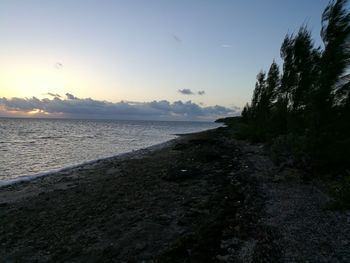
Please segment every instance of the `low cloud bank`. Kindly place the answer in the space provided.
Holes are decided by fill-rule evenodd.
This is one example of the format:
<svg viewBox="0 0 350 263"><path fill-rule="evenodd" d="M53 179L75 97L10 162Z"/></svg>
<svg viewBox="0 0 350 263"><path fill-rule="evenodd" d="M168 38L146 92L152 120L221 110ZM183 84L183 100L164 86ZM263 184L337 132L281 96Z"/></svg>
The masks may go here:
<svg viewBox="0 0 350 263"><path fill-rule="evenodd" d="M180 101L176 101L172 103L166 100L147 102L130 102L122 101L115 103L104 101L95 100L90 98L81 99L71 94L67 93L64 99L56 94L52 99L47 98L39 99L35 97L29 98L0 98L0 115L9 116L9 112L12 116L17 113L38 112L38 115L53 116L59 115L68 118L90 118L113 119L129 119L133 120L137 119L144 120L213 120L220 117L232 115L236 115L240 112L238 108L229 108L217 105L216 106L202 107L197 104L190 101L184 102Z"/></svg>

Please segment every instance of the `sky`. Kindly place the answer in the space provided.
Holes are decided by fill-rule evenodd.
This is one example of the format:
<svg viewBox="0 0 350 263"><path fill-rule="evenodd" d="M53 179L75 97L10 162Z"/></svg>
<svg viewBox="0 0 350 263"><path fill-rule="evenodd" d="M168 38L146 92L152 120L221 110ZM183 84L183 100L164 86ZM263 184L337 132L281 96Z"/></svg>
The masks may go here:
<svg viewBox="0 0 350 263"><path fill-rule="evenodd" d="M280 63L279 50L284 37L288 33L297 32L300 26L306 24L312 31L317 46L322 44L319 36L321 15L329 0L210 0L188 0L184 1L156 0L143 1L139 0L73 0L0 0L0 116L40 116L69 117L90 116L98 118L108 118L208 120L223 116L239 114L240 110L251 98L257 73L262 69L267 70L273 59Z"/></svg>

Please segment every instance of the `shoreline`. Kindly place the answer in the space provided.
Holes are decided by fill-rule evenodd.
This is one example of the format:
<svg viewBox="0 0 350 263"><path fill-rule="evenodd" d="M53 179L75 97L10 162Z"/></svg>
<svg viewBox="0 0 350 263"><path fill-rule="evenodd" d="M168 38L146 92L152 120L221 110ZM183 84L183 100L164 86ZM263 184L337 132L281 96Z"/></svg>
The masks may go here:
<svg viewBox="0 0 350 263"><path fill-rule="evenodd" d="M115 160L115 161L120 160L127 158L134 158L140 157L151 152L156 151L164 147L167 147L186 134L176 134L177 137L157 144L151 145L151 146L114 155L86 161L79 163L65 166L61 168L58 168L47 171L36 173L32 175L22 175L18 177L12 179L4 180L0 180L0 189L6 187L36 180L36 179L48 176L58 176L63 175L68 173L72 173L78 170L83 169L93 168L93 166L101 162Z"/></svg>
<svg viewBox="0 0 350 263"><path fill-rule="evenodd" d="M350 238L350 213L324 210L328 197L317 181L302 182L302 171L289 167L280 168L274 166L261 145L254 145L235 139L229 127L222 127L176 138L150 150L146 148L125 155L121 158L112 158L57 176L45 176L32 181L0 188L0 257L3 261L38 262L200 262L348 262L350 258L348 247Z"/></svg>
<svg viewBox="0 0 350 263"><path fill-rule="evenodd" d="M0 180L0 189L19 184L33 181L39 178L50 176L58 176L66 174L75 172L76 170L90 168L90 166L96 165L100 162L112 160L121 160L127 158L132 158L139 157L150 152L156 151L162 148L167 147L183 137L183 136L192 135L199 133L205 132L219 128L219 127L206 130L195 132L180 134L170 134L176 137L166 141L151 145L147 147L129 151L109 156L91 160L83 161L76 164L67 165L63 167L59 168L55 168L47 171L40 172L30 175L22 175L15 178L10 179Z"/></svg>
<svg viewBox="0 0 350 263"><path fill-rule="evenodd" d="M25 138L20 137L22 133L13 139L7 138L6 132L0 143L5 143L3 163L4 168L0 175L0 188L15 184L34 180L38 178L50 175L68 172L74 169L78 169L82 166L91 165L97 162L131 153L132 152L154 147L162 144L177 138L181 132L190 132L194 130L199 132L205 129L211 129L219 126L209 122L203 125L194 125L189 122L189 126L161 126L159 122L151 123L148 120L142 128L137 128L133 135L127 136L123 139L124 135L118 136L119 132L115 133L111 132L112 138L106 133L107 139L103 136L89 136L86 142L81 139L71 139L62 137L60 132L54 133L49 136L43 136L34 133L33 138L30 137L28 143ZM150 125L151 129L149 135L143 134L141 130ZM129 121L131 126L139 127L141 122ZM57 136L63 140L56 143L53 139ZM19 151L23 151L22 156L18 158ZM124 126L115 126L123 129ZM117 120L115 125L119 125ZM23 149L17 147L24 147Z"/></svg>

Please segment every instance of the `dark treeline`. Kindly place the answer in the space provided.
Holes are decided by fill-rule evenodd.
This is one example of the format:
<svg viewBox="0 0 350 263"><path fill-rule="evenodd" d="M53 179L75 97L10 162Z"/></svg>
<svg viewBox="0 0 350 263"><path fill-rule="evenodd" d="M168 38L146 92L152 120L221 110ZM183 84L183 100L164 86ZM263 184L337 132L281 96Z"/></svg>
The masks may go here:
<svg viewBox="0 0 350 263"><path fill-rule="evenodd" d="M281 46L280 52L283 63L281 70L274 60L267 73L261 71L257 76L257 80L251 103L245 106L242 113L242 120L246 124L244 134L255 141L268 141L278 161L292 160L295 164L314 169L325 171L346 171L350 164L350 15L346 8L347 0L336 0L329 3L322 15L322 25L321 36L325 47L315 47L311 33L306 26L302 26L296 34L287 34ZM289 157L283 157L285 152L289 152Z"/></svg>

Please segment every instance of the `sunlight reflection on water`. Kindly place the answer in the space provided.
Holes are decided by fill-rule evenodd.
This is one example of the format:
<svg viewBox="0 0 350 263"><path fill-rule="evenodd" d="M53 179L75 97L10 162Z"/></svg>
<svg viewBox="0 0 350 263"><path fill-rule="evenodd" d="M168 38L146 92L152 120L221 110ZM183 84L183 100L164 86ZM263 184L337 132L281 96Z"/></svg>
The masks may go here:
<svg viewBox="0 0 350 263"><path fill-rule="evenodd" d="M189 133L210 129L220 126L219 124L203 122L175 122L141 121L89 120L35 119L5 119L0 119L0 180L6 180L25 175L32 175L40 172L44 172L80 163L86 161L98 159L146 147L166 141L175 138L174 134Z"/></svg>

